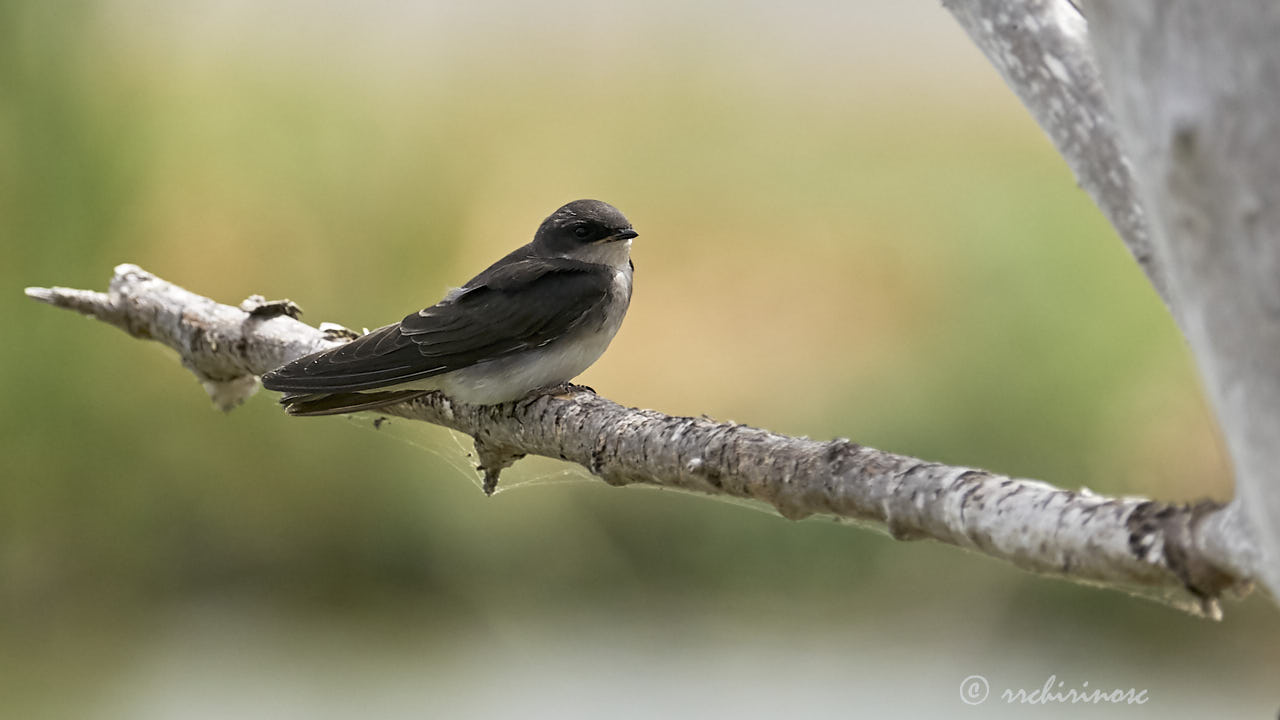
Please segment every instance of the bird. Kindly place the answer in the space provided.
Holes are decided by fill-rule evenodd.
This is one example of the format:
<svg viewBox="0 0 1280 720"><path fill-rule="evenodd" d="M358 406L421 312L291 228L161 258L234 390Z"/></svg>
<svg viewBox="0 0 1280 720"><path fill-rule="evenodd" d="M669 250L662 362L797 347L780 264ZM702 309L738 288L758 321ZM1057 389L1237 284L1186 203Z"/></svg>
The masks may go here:
<svg viewBox="0 0 1280 720"><path fill-rule="evenodd" d="M584 199L563 205L544 220L529 243L514 250L459 287L449 290L441 301L337 347L307 355L264 374L260 380L267 389L285 392L280 401L291 416L323 416L368 411L438 390L453 401L487 406L520 399L539 389L562 386L593 364L604 352L619 329L630 304L634 266L630 258L631 244L638 234L621 211L603 201Z"/></svg>

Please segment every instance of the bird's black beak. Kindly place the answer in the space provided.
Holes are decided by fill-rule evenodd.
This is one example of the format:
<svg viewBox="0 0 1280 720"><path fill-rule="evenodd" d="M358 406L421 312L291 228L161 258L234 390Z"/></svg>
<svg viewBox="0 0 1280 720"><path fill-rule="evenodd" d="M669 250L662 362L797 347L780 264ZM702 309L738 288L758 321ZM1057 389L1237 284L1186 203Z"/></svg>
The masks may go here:
<svg viewBox="0 0 1280 720"><path fill-rule="evenodd" d="M609 239L613 241L631 240L639 236L635 230L629 228L620 231L611 236Z"/></svg>

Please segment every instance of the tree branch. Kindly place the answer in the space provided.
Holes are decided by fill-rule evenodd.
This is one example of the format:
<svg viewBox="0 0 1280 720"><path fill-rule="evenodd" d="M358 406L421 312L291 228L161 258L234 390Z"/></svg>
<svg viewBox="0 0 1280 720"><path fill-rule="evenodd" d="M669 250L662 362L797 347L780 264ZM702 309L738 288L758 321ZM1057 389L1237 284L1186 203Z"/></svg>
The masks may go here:
<svg viewBox="0 0 1280 720"><path fill-rule="evenodd" d="M1153 250L1147 219L1135 185L1130 164L1120 142L1113 114L1104 95L1084 19L1070 0L942 0L944 4L1024 104L1069 165L1080 184L1106 216L1165 303L1176 311L1165 261Z"/></svg>
<svg viewBox="0 0 1280 720"><path fill-rule="evenodd" d="M1258 579L1280 598L1280 393L1280 203L1280 49L1280 8L1270 0L1256 0L1214 4L1176 0L1091 0L1086 4L1095 25L1091 38L1124 145L1132 151L1136 178L1151 219L1156 251L1169 269L1183 331L1196 357L1236 471L1236 503L1255 529L1256 547L1262 553Z"/></svg>
<svg viewBox="0 0 1280 720"><path fill-rule="evenodd" d="M563 394L542 394L498 406L468 406L434 394L386 408L384 414L441 424L473 436L486 480L496 482L501 469L528 453L576 462L611 485L638 483L765 501L791 520L817 514L881 524L897 539L930 538L1000 558L1028 570L1124 588L1191 611L1218 617L1218 597L1229 591L1246 591L1254 574L1252 544L1235 517L1214 502L1176 506L1133 497L1106 497L964 467L951 467L872 449L842 439L824 442L781 435L746 426L623 407L589 392L574 389ZM222 305L164 281L132 265L120 265L107 294L61 288L29 288L26 294L42 302L88 314L140 338L156 340L176 350L222 409L230 409L256 391L258 375L285 362L340 341L335 333L318 330L294 319L296 305L251 298L238 308Z"/></svg>

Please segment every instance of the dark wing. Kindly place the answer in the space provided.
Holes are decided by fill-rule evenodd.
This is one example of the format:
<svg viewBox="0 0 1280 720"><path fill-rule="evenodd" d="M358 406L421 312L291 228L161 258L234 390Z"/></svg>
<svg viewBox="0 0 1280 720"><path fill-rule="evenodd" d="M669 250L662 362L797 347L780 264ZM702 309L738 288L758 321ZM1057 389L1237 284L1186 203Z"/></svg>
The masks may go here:
<svg viewBox="0 0 1280 720"><path fill-rule="evenodd" d="M306 356L262 376L263 385L269 389L299 393L327 393L369 390L426 378L545 345L569 332L602 324L612 281L609 273L600 267L563 259L527 259L490 269L463 288L458 294L403 319L400 323L383 327L342 346Z"/></svg>

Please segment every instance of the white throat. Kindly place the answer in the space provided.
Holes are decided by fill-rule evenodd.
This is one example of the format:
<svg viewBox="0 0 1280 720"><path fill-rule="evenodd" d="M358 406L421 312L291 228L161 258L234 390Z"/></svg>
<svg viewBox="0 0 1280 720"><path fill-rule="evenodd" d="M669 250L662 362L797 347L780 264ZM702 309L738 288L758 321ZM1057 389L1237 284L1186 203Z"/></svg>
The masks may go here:
<svg viewBox="0 0 1280 720"><path fill-rule="evenodd" d="M576 248L570 253L565 253L560 257L589 263L605 265L620 270L629 267L630 260L629 255L632 239L617 241L597 243Z"/></svg>

